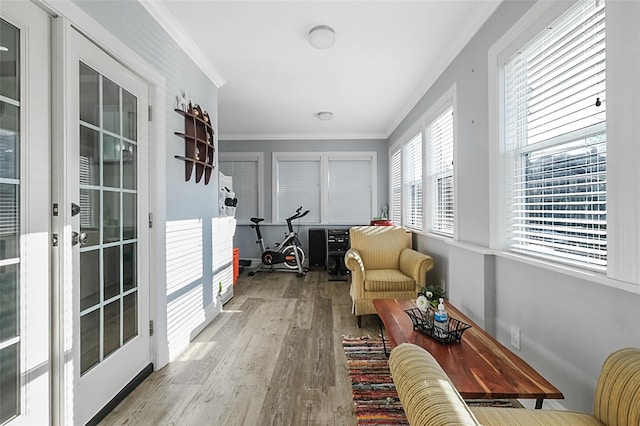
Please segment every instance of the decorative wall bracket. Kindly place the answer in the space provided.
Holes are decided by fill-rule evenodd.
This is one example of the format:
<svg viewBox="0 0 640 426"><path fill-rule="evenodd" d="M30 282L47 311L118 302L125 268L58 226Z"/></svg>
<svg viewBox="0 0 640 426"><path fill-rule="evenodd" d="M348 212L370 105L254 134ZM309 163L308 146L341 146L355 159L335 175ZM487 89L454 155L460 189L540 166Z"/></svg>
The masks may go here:
<svg viewBox="0 0 640 426"><path fill-rule="evenodd" d="M185 162L185 180L189 181L195 168L195 179L196 183L200 182L204 175L204 184L208 184L215 166L214 162L215 154L214 133L210 117L207 112L202 110L197 104L194 106L189 102L185 110L181 109L182 105L177 105L176 112L185 118L185 129L184 133L178 132L174 132L175 135L182 137L185 141L185 156L176 156L174 157Z"/></svg>

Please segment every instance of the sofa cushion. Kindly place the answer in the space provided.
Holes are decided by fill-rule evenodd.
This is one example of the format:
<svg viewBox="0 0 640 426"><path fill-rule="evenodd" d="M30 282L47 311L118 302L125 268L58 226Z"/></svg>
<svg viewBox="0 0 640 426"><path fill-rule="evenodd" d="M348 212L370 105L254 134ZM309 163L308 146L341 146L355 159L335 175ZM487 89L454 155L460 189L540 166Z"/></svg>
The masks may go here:
<svg viewBox="0 0 640 426"><path fill-rule="evenodd" d="M573 426L577 425L592 426L605 426L598 419L593 416L582 413L566 411L542 410L535 410L512 408L480 407L470 407L478 421L483 425L500 426L529 425L534 426L538 425L543 426L553 425L554 426Z"/></svg>
<svg viewBox="0 0 640 426"><path fill-rule="evenodd" d="M350 246L359 252L364 263L364 269L399 269L399 259L401 251L409 246L409 241L407 232L402 227L372 226L359 226L350 228Z"/></svg>
<svg viewBox="0 0 640 426"><path fill-rule="evenodd" d="M365 291L379 292L412 291L416 291L416 284L413 279L405 275L398 270L386 269L379 269L377 270L366 270L365 274L364 285Z"/></svg>

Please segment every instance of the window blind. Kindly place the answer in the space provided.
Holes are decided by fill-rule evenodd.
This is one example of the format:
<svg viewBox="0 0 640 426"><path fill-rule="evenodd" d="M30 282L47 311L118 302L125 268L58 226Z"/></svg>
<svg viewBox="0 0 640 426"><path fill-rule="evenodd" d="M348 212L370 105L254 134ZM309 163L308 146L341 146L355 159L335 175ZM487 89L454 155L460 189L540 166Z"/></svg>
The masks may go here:
<svg viewBox="0 0 640 426"><path fill-rule="evenodd" d="M257 159L253 160L220 160L220 171L233 179L233 191L238 201L235 217L239 220L248 221L252 217L257 217L259 214L259 179L258 174L259 164Z"/></svg>
<svg viewBox="0 0 640 426"><path fill-rule="evenodd" d="M301 220L304 223L320 223L320 201L321 197L320 178L321 163L319 158L316 160L290 160L278 159L277 182L277 218L278 222L284 222L286 218L294 214L298 207L303 206L303 211L309 209L310 213Z"/></svg>
<svg viewBox="0 0 640 426"><path fill-rule="evenodd" d="M328 216L329 223L354 224L368 224L372 217L372 164L371 160L335 160L329 159L328 164L329 175L328 180Z"/></svg>
<svg viewBox="0 0 640 426"><path fill-rule="evenodd" d="M392 220L394 224L399 226L402 225L402 166L402 152L400 149L394 153L393 153L391 161L391 173L392 199L390 219Z"/></svg>
<svg viewBox="0 0 640 426"><path fill-rule="evenodd" d="M453 161L453 107L450 107L431 123L427 129L429 145L429 162L431 198L431 231L453 236L454 212Z"/></svg>
<svg viewBox="0 0 640 426"><path fill-rule="evenodd" d="M422 190L422 135L419 134L407 143L403 148L403 162L404 168L403 172L404 196L403 211L405 220L403 223L406 227L418 230L422 230L423 207Z"/></svg>
<svg viewBox="0 0 640 426"><path fill-rule="evenodd" d="M507 198L511 201L508 216L512 249L562 260L569 263L605 270L607 261L606 222L606 158L605 1L592 0L578 3L513 57L505 63L505 127L508 188Z"/></svg>

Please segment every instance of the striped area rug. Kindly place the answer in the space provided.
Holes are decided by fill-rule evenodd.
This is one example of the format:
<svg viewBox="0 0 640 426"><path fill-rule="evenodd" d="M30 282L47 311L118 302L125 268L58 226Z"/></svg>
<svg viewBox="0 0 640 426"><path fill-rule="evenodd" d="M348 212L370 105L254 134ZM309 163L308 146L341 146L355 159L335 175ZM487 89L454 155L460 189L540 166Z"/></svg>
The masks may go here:
<svg viewBox="0 0 640 426"><path fill-rule="evenodd" d="M347 363L352 385L352 392L358 425L374 425L378 426L391 425L409 425L399 399L388 368L387 358L384 353L382 340L378 338L362 337L351 337L343 336L343 345L347 359Z"/></svg>

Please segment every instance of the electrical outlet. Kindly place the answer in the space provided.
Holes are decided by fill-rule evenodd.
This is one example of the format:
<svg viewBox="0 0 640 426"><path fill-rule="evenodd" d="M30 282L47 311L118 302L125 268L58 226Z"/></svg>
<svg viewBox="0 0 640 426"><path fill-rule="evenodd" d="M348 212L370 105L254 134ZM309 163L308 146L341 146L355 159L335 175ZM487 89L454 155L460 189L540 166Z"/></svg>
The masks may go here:
<svg viewBox="0 0 640 426"><path fill-rule="evenodd" d="M518 327L512 326L511 327L511 345L517 349L520 350L520 341L521 331Z"/></svg>
<svg viewBox="0 0 640 426"><path fill-rule="evenodd" d="M440 285L441 289L445 290L443 289L447 288L445 286L445 280L443 279L440 280Z"/></svg>

